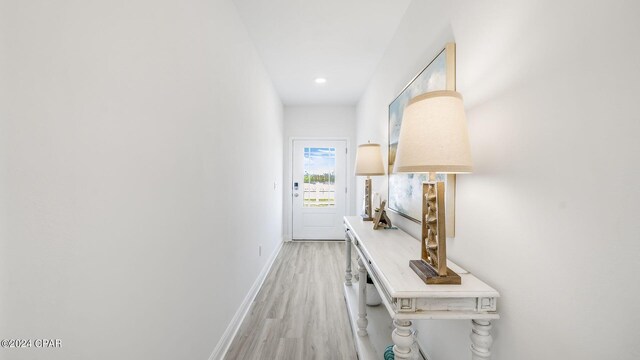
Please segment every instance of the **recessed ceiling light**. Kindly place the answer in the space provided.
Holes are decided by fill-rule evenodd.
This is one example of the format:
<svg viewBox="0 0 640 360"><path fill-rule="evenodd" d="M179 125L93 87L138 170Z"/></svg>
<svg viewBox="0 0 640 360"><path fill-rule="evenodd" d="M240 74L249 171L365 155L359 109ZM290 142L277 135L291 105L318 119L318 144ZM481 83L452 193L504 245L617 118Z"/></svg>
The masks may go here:
<svg viewBox="0 0 640 360"><path fill-rule="evenodd" d="M319 84L323 84L327 82L327 79L325 78L319 77L315 79L315 83Z"/></svg>

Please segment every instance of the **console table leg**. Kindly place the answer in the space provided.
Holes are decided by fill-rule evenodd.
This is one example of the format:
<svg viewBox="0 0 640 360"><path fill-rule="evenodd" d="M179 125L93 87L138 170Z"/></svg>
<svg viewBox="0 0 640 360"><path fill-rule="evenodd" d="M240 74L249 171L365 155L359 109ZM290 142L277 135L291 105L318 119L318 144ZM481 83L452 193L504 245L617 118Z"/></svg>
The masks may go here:
<svg viewBox="0 0 640 360"><path fill-rule="evenodd" d="M347 286L351 286L352 284L351 261L351 240L348 234L346 233L345 232L346 256L346 264L345 281L345 285Z"/></svg>
<svg viewBox="0 0 640 360"><path fill-rule="evenodd" d="M490 332L492 326L490 320L472 320L472 331L470 336L472 343L471 348L472 360L487 360L491 358L491 353L490 349L493 342L493 338Z"/></svg>
<svg viewBox="0 0 640 360"><path fill-rule="evenodd" d="M359 285L358 292L358 321L357 319L358 330L357 332L359 336L367 336L367 327L368 323L366 311L366 269L361 258L358 258Z"/></svg>
<svg viewBox="0 0 640 360"><path fill-rule="evenodd" d="M392 333L392 339L394 343L393 351L394 351L394 359L414 359L415 355L413 352L413 345L415 341L413 329L411 327L413 323L409 320L403 320L395 319L393 322L395 328Z"/></svg>

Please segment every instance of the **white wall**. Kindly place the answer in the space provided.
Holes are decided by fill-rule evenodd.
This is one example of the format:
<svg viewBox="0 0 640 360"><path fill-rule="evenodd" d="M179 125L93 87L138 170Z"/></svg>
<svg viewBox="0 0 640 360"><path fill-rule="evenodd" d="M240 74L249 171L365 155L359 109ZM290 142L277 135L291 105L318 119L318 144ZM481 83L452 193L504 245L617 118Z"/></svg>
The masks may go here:
<svg viewBox="0 0 640 360"><path fill-rule="evenodd" d="M348 185L348 214L355 214L355 179L352 175L357 145L355 141L355 127L356 111L355 106L342 105L338 106L324 105L326 106L284 106L284 174L285 184L283 193L284 207L284 231L286 239L291 239L291 158L290 148L291 139L296 137L303 138L345 138L349 141L348 174L349 181Z"/></svg>
<svg viewBox="0 0 640 360"><path fill-rule="evenodd" d="M579 1L464 1L450 2L415 0L409 8L396 35L358 106L357 140L386 141L387 106L403 87L449 40L457 43L457 86L465 98L475 170L473 174L458 176L456 238L448 241L449 257L499 290L502 296L498 303L502 318L494 323L494 359L637 359L640 355L640 289L637 278L640 267L640 120L636 101L640 92L640 21L640 4L626 1L589 2ZM468 321L426 321L418 324L419 340L432 360L456 360L468 358ZM394 221L417 236L419 226L394 217ZM386 191L386 184L376 178L378 189Z"/></svg>
<svg viewBox="0 0 640 360"><path fill-rule="evenodd" d="M0 338L62 338L62 349L0 349L1 359L208 359L264 265L282 240L282 106L230 0L184 1L24 1L1 1L0 11L0 205ZM258 245L263 244L262 257L258 256Z"/></svg>

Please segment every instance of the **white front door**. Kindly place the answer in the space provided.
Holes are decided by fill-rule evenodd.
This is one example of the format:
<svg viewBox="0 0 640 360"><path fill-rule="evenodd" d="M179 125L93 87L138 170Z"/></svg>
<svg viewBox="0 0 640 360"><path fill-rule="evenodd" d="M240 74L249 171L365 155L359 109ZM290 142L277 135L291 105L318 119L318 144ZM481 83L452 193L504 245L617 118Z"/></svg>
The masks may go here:
<svg viewBox="0 0 640 360"><path fill-rule="evenodd" d="M347 144L345 140L294 140L292 149L293 153L292 180L292 239L297 240L324 240L331 239L340 240L344 238L344 230L342 224L346 209L346 154Z"/></svg>

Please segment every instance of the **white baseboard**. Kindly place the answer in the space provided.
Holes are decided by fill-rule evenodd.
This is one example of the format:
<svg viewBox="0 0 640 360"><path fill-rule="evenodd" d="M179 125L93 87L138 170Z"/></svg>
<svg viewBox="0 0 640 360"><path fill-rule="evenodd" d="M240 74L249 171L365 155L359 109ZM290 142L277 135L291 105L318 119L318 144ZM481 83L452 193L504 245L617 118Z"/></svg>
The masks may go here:
<svg viewBox="0 0 640 360"><path fill-rule="evenodd" d="M269 259L235 314L220 340L208 360L222 360L226 354L242 323L249 311L252 303L257 295L271 269L276 259L282 248L283 243L281 241Z"/></svg>

